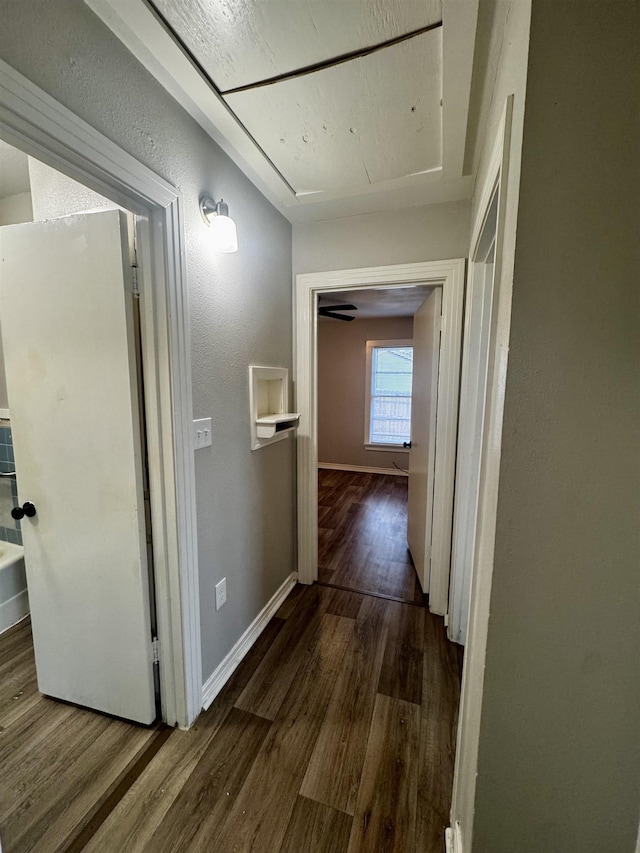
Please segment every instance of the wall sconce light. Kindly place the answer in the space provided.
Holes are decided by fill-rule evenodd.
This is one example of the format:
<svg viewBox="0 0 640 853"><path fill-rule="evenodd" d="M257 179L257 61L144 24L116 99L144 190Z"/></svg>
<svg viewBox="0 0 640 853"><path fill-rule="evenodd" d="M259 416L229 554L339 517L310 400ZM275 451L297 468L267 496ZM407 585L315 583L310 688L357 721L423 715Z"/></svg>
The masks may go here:
<svg viewBox="0 0 640 853"><path fill-rule="evenodd" d="M202 216L204 220L210 228L212 241L215 251L229 253L238 251L238 247L236 226L233 220L229 216L228 206L222 199L216 203L210 196L202 196L199 203Z"/></svg>

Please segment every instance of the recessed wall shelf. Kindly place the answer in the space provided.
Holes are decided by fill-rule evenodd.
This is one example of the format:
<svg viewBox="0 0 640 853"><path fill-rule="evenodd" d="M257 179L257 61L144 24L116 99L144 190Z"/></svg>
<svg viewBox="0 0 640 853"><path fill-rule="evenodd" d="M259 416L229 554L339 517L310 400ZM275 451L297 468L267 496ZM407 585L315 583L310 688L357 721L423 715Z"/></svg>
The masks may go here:
<svg viewBox="0 0 640 853"><path fill-rule="evenodd" d="M250 366L250 399L251 445L252 451L284 439L298 427L300 414L288 412L288 368Z"/></svg>

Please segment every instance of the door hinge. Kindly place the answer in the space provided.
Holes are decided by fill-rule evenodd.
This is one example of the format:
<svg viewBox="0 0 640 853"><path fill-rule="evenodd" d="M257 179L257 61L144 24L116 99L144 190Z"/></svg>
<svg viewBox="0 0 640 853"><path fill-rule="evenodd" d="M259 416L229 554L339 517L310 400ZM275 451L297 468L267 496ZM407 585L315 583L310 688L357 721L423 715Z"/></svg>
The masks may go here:
<svg viewBox="0 0 640 853"><path fill-rule="evenodd" d="M444 626L447 627L449 626L449 613L445 613L447 614L444 614Z"/></svg>
<svg viewBox="0 0 640 853"><path fill-rule="evenodd" d="M140 293L139 289L138 268L137 262L131 265L132 275L132 292L134 296L139 297Z"/></svg>
<svg viewBox="0 0 640 853"><path fill-rule="evenodd" d="M159 664L160 658L159 644L159 640L156 636L152 640L152 648L153 664Z"/></svg>

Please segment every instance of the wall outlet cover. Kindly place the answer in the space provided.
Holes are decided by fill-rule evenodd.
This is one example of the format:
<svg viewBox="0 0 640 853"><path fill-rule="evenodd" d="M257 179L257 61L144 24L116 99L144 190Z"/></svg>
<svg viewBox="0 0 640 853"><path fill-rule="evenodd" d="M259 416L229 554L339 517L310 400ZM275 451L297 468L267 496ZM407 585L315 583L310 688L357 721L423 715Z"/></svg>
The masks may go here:
<svg viewBox="0 0 640 853"><path fill-rule="evenodd" d="M216 610L219 610L225 603L227 599L226 578L224 578L215 585L216 605Z"/></svg>

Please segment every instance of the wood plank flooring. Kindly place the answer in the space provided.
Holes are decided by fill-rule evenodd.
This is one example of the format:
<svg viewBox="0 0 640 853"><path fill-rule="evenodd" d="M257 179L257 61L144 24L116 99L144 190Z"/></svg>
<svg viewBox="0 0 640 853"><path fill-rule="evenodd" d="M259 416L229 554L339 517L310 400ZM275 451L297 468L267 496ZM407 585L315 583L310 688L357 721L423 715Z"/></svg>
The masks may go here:
<svg viewBox="0 0 640 853"><path fill-rule="evenodd" d="M290 597L212 705L190 732L175 731L84 849L93 853L189 853L218 850L222 853L401 853L442 853L451 792L459 686L458 656L455 646L447 642L442 622L425 608L316 585L295 588ZM411 652L411 665L399 666L395 677L385 672L385 661L404 643ZM273 689L282 675L285 688Z"/></svg>
<svg viewBox="0 0 640 853"><path fill-rule="evenodd" d="M30 622L28 618L0 636L0 836L4 853L31 851L54 853L70 850L76 838L80 838L100 807L158 736L159 729L142 727L44 697L37 690Z"/></svg>
<svg viewBox="0 0 640 853"><path fill-rule="evenodd" d="M366 593L320 585L295 587L217 698L189 731L174 730L154 749L158 733L42 697L37 691L28 620L0 637L0 833L4 852L91 853L352 853L442 853L451 797L460 676L459 648L448 642L442 620L429 613L408 560L402 558L404 481L395 477L355 478L325 480L324 521L335 526L321 529L347 562L333 561L332 577L370 587ZM400 565L399 577L384 564ZM347 542L338 542L338 532L347 533Z"/></svg>
<svg viewBox="0 0 640 853"><path fill-rule="evenodd" d="M427 599L422 593L406 542L407 478L399 476L319 469L318 504L319 543L318 572L319 582L357 591L386 596L424 605Z"/></svg>

